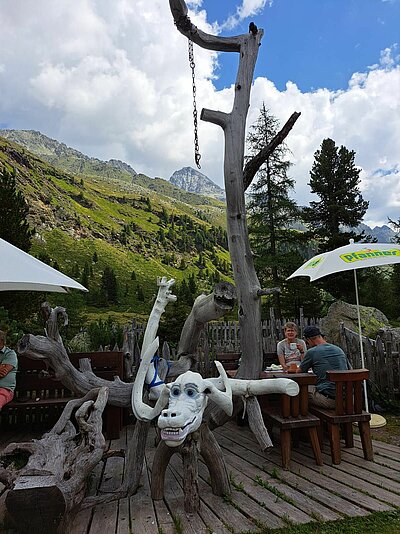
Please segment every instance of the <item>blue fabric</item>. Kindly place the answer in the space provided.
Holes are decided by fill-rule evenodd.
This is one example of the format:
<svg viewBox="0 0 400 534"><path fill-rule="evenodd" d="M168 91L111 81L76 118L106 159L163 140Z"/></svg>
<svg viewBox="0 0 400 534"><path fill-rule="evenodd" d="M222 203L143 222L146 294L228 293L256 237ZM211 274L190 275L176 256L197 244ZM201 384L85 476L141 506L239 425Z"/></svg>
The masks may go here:
<svg viewBox="0 0 400 534"><path fill-rule="evenodd" d="M335 400L336 394L336 388L335 383L327 380L326 377L326 371L331 370L348 370L347 357L341 348L329 343L325 343L316 346L309 349L300 365L300 367L303 372L307 372L310 367L317 376L317 382L316 387L317 391L323 394L328 395Z"/></svg>

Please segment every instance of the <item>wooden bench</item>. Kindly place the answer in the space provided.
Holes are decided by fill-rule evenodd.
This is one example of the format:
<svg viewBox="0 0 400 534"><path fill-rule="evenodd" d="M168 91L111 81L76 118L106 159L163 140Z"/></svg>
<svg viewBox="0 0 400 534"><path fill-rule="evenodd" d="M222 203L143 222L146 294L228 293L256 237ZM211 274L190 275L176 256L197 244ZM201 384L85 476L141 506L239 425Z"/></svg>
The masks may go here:
<svg viewBox="0 0 400 534"><path fill-rule="evenodd" d="M219 352L217 353L216 354L215 359L221 362L221 363L225 370L237 370L239 366L239 361L241 357L241 352Z"/></svg>
<svg viewBox="0 0 400 534"><path fill-rule="evenodd" d="M292 374L268 372L262 372L259 378L289 378L296 381L299 386L299 394L293 397L283 394L279 394L279 404L277 405L271 402L271 395L262 395L258 397L263 416L268 429L271 431L273 426L278 426L280 433L280 437L282 461L282 465L285 469L289 469L290 465L291 453L292 432L302 429L307 429L315 460L317 465L323 465L323 462L317 430L320 424L318 417L309 413L308 396L308 386L316 383L316 376L312 373L296 373Z"/></svg>
<svg viewBox="0 0 400 534"><path fill-rule="evenodd" d="M77 396L69 390L58 380L48 375L44 361L31 359L21 355L18 358L17 384L14 399L4 407L0 413L1 427L31 423L43 425L44 427L51 428L57 420L67 402ZM75 367L79 369L79 360L83 358L90 358L93 372L98 376L107 380L112 380L117 374L123 381L124 375L124 361L123 352L110 352L73 353L69 355L71 362ZM104 416L103 428L108 439L117 439L123 424L123 408L107 405Z"/></svg>
<svg viewBox="0 0 400 534"><path fill-rule="evenodd" d="M336 387L336 408L331 410L325 409L315 406L310 406L310 411L322 421L326 423L330 442L332 463L337 465L341 462L340 439L340 431L342 426L344 431L345 447L354 447L353 431L352 427L353 423L358 423L364 457L367 460L373 461L373 452L370 429L370 424L371 414L362 410L363 402L363 397L362 393L363 381L368 379L370 370L364 369L359 370L331 371L326 372L327 379L335 383ZM321 446L323 441L322 430L319 435Z"/></svg>

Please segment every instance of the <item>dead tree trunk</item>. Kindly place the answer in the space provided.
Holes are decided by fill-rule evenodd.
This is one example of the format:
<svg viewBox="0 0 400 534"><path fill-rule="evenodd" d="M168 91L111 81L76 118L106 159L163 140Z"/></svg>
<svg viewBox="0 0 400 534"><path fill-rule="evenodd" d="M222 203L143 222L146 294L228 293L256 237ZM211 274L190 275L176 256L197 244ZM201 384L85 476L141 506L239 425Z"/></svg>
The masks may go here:
<svg viewBox="0 0 400 534"><path fill-rule="evenodd" d="M93 389L85 397L69 401L56 425L39 440L27 443L13 443L6 447L0 457L0 480L10 489L6 498L6 508L17 528L22 532L43 533L57 532L62 533L67 532L68 523L77 511L85 493L87 479L95 466L102 458L107 445L102 434L102 413L107 403L108 388ZM13 467L22 459L27 459L26 465L18 470ZM76 427L71 420L72 414L75 409Z"/></svg>
<svg viewBox="0 0 400 534"><path fill-rule="evenodd" d="M240 55L232 112L228 113L206 109L202 110L201 119L218 125L224 130L225 144L224 173L227 202L227 228L229 248L236 288L238 292L239 320L241 331L242 361L238 375L241 378L258 378L263 362L261 328L260 285L255 271L252 254L249 243L245 205L244 163L245 127L249 105L251 85L259 48L264 30L258 30L256 26L247 34L229 37L220 37L204 33L191 23L187 15L188 11L184 0L170 0L170 6L178 31L203 48L217 51L236 52ZM276 137L280 136L275 145L273 143L254 158L252 167L246 169L246 187L254 175L276 146L282 141L290 129L289 122L293 125L296 119L292 117L287 124L287 133L280 132Z"/></svg>

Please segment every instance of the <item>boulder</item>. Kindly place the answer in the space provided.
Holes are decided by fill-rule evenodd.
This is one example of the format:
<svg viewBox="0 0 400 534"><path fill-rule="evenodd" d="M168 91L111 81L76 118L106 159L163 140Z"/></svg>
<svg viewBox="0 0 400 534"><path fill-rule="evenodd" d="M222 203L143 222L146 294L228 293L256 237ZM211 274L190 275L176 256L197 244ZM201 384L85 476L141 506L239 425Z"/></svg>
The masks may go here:
<svg viewBox="0 0 400 534"><path fill-rule="evenodd" d="M351 304L341 301L337 301L331 305L326 316L321 320L320 325L321 332L325 335L327 341L336 344L340 344L339 330L341 321L345 327L355 332L358 332L358 326L357 309L356 305ZM375 339L380 330L390 327L387 317L379 310L373 307L360 306L360 313L362 334L371 338Z"/></svg>

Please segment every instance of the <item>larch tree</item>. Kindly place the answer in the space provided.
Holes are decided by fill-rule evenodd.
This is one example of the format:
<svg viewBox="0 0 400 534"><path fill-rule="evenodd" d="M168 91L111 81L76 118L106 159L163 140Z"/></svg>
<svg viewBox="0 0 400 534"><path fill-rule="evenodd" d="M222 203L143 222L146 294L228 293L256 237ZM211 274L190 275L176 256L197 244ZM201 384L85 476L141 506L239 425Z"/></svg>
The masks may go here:
<svg viewBox="0 0 400 534"><path fill-rule="evenodd" d="M270 154L256 175L257 181L252 185L250 193L250 200L247 207L249 218L249 230L251 246L255 256L254 262L261 284L265 287L280 287L284 292L285 288L285 280L297 266L292 262L298 259L297 255L298 249L301 244L301 234L293 230L292 225L300 217L300 212L295 200L289 197L289 193L294 191L294 180L287 175L291 164L287 158L289 150L284 142ZM248 151L248 161L272 140L278 132L279 122L269 111L263 103L257 120L251 127L247 137ZM276 314L279 318L282 314L282 310L280 293L276 293L272 296Z"/></svg>

